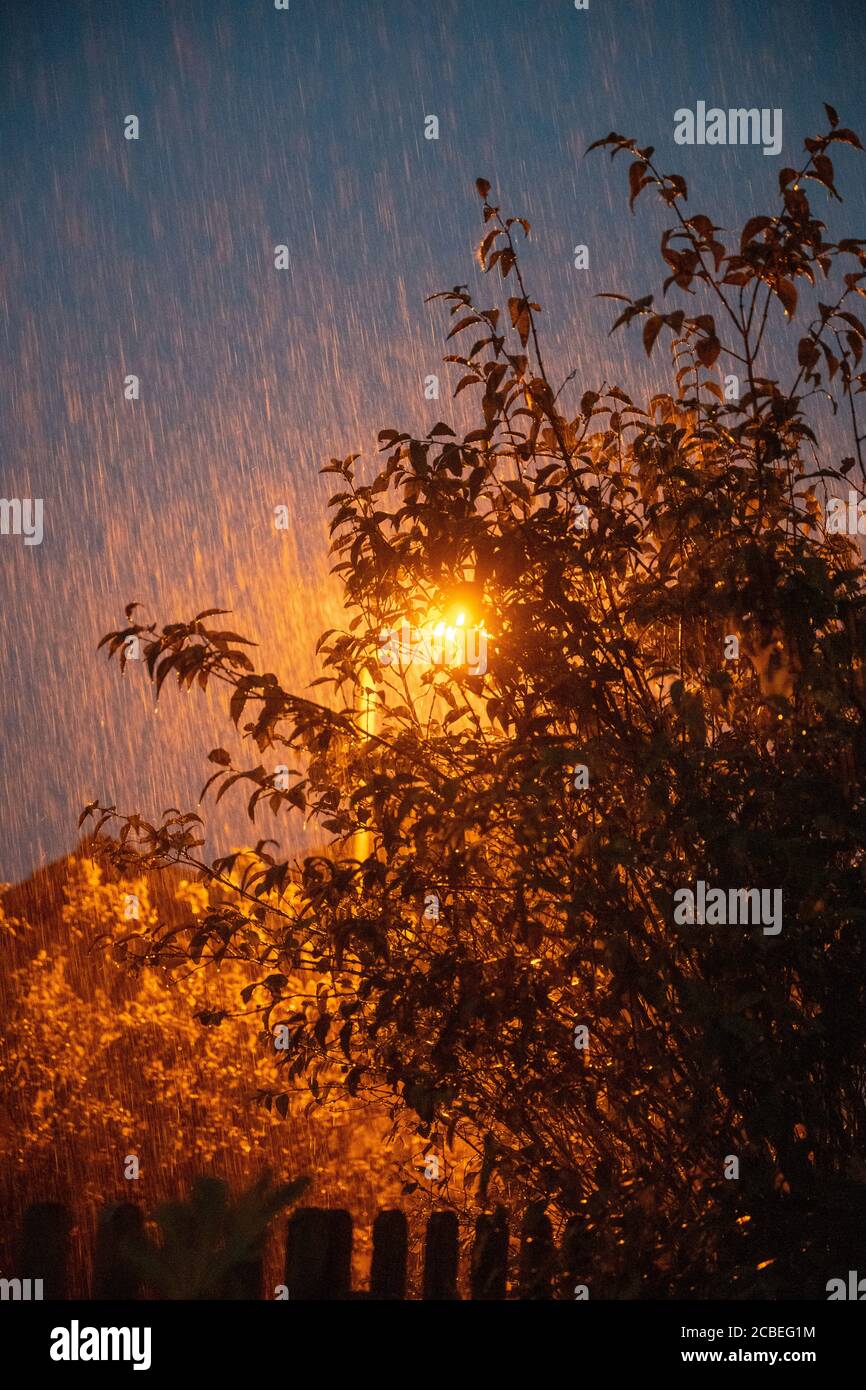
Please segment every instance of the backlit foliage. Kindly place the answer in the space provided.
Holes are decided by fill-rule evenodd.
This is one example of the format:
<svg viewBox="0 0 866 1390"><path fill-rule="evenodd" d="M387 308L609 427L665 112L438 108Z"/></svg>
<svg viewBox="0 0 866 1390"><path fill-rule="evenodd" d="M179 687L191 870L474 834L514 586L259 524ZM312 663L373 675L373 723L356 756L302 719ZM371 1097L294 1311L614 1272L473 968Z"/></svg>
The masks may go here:
<svg viewBox="0 0 866 1390"><path fill-rule="evenodd" d="M140 637L157 691L172 674L182 687L223 681L235 723L257 751L249 767L213 750L216 794L244 788L250 804L311 817L330 837L329 851L294 865L268 840L246 859L231 908L202 916L182 937L152 928L145 959L156 964L180 947L195 960L258 961L260 986L244 996L259 1025L287 1019L293 1034L281 1081L285 1095L302 1085L330 1106L337 1091L390 1098L398 1122L443 1156L458 1137L476 1154L469 1175L480 1203L493 1185L585 1220L595 1291L768 1291L807 1289L820 1274L862 1150L866 980L863 769L866 762L864 567L855 542L824 527L825 489L865 486L856 405L862 390L864 242L832 239L808 198L836 194L832 147L860 143L828 107L829 131L807 142L801 168L782 170L776 202L733 237L712 216L686 213L686 181L657 171L652 151L613 133L599 144L631 156L631 204L646 188L661 196L663 295L625 298L616 326L642 323L644 351L670 350L670 388L643 402L607 382L553 383L545 366L539 307L525 285L518 249L530 226L503 214L479 179L484 231L479 264L505 292L506 306L481 308L465 285L437 297L449 310L457 393L477 403L477 422L464 435L437 421L423 438L384 428L379 467L333 459L333 548L349 621L320 640L324 704L286 692L275 674L257 672L243 637L213 625L214 611L160 629L135 617L104 640L122 661L126 638ZM236 856L205 863L199 817L171 812L158 825L92 805L106 848L121 866L187 865L218 886L237 870ZM459 609L489 633L488 669L382 666L377 657L382 631ZM673 892L699 879L727 886L784 888L783 932L673 925ZM812 395L828 393L852 419L852 455L836 464L821 457L806 408ZM288 979L301 970L317 978L315 1010L292 1009ZM785 383L765 364L800 319ZM376 691L375 722L361 722L365 687ZM723 1179L727 1154L740 1157L740 1180ZM292 765L291 785L279 787L273 764ZM428 892L442 904L437 919L423 915ZM575 1025L587 1026L589 1048L574 1047ZM741 657L725 659L725 637L734 634ZM723 389L729 373L742 382L737 399Z"/></svg>
<svg viewBox="0 0 866 1390"><path fill-rule="evenodd" d="M326 1111L305 1112L302 1096L284 1118L255 1104L258 1090L274 1089L274 1059L236 1010L239 993L251 978L247 966L227 960L220 971L195 969L187 959L153 969L144 960L147 936L159 923L146 876L109 881L100 866L84 855L69 859L62 910L57 924L5 918L2 945L7 1006L0 1070L3 1101L0 1146L4 1176L15 1204L59 1195L82 1212L112 1200L142 1201L150 1210L161 1197L176 1197L203 1171L247 1181L268 1165L277 1173L305 1172L316 1182L316 1198L370 1211L379 1193L399 1192L398 1154L381 1151L384 1118L362 1112L346 1098ZM208 911L208 890L201 884L173 879L173 910L196 921ZM124 1158L131 1153L139 1158L141 1179L124 1179ZM200 1011L226 1013L219 1027L201 1028ZM139 900L139 920L126 919L126 902L132 893Z"/></svg>

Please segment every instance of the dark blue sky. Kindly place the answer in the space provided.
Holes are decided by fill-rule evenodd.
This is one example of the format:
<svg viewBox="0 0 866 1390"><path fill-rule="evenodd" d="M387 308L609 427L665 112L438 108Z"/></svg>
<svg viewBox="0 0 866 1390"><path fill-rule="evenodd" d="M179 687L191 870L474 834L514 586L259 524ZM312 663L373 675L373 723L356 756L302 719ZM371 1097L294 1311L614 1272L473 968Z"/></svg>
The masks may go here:
<svg viewBox="0 0 866 1390"><path fill-rule="evenodd" d="M638 390L656 383L634 336L606 337L612 311L598 291L644 292L658 285L662 209L648 202L627 213L624 164L582 155L589 141L613 128L655 144L661 164L688 177L691 211L711 211L727 227L771 206L779 169L824 122L823 101L833 102L847 125L866 132L866 3L855 0L592 0L586 13L567 0L292 0L287 14L267 0L22 0L0 7L0 156L2 163L1 495L45 498L45 542L37 549L0 537L4 598L0 650L4 705L0 875L15 876L74 843L77 806L96 794L152 810L196 796L204 752L226 734L212 705L185 706L178 728L176 698L156 718L138 672L121 681L91 650L131 597L147 600L164 620L212 603L230 607L288 681L309 678L314 637L331 619L319 464L331 454L366 448L382 426L420 427L449 412L446 390L438 407L423 400L422 378L439 367L442 315L423 296L479 275L470 258L480 230L474 177L489 177L505 203L534 223L525 269L544 314L556 372L577 371L576 392L608 378ZM782 108L785 146L779 159L750 148L678 148L673 143L674 110L696 104ZM864 156L844 148L836 159L844 206L813 200L839 235L866 231ZM276 538L269 518L281 500L294 507L296 533ZM124 402L121 382L129 371L141 376L141 401ZM289 245L290 270L274 271L273 245ZM140 141L123 140L123 117L140 116ZM589 246L590 271L574 271L572 247ZM440 118L440 140L424 140L424 116Z"/></svg>

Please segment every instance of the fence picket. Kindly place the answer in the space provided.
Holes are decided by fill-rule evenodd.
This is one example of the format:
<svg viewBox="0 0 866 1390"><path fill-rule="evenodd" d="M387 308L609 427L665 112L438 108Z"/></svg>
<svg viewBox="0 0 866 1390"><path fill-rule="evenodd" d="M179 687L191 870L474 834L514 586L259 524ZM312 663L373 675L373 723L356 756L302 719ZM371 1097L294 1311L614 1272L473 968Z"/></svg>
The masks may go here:
<svg viewBox="0 0 866 1390"><path fill-rule="evenodd" d="M457 1285L459 1234L457 1215L450 1211L432 1212L428 1219L425 1246L423 1285L423 1300L452 1300L458 1298Z"/></svg>
<svg viewBox="0 0 866 1390"><path fill-rule="evenodd" d="M292 1214L288 1222L285 1264L285 1278L290 1300L333 1300L349 1298L351 1289L352 1222L348 1212L340 1209L300 1208Z"/></svg>
<svg viewBox="0 0 866 1390"><path fill-rule="evenodd" d="M133 1203L123 1202L104 1208L100 1214L95 1247L92 1288L92 1297L97 1300L107 1299L136 1300L141 1294L140 1282L128 1259L127 1246L143 1232L143 1211Z"/></svg>
<svg viewBox="0 0 866 1390"><path fill-rule="evenodd" d="M403 1300L406 1296L408 1233L406 1218L402 1211L393 1209L379 1212L375 1220L373 1230L373 1248L370 1283L370 1296L382 1300Z"/></svg>
<svg viewBox="0 0 866 1390"><path fill-rule="evenodd" d="M69 1296L68 1266L69 1262L69 1236L72 1224L68 1208L61 1203L50 1202L30 1205L25 1212L19 1266L19 1274L22 1279L43 1279L43 1299L48 1300L66 1300Z"/></svg>
<svg viewBox="0 0 866 1390"><path fill-rule="evenodd" d="M500 1207L492 1214L486 1213L477 1217L471 1261L470 1286L472 1300L496 1301L505 1299L507 1287L508 1243L508 1228L504 1209Z"/></svg>
<svg viewBox="0 0 866 1390"><path fill-rule="evenodd" d="M522 1229L519 1271L519 1296L521 1300L545 1300L551 1298L551 1286L555 1257L550 1219L542 1212L531 1208L525 1217Z"/></svg>

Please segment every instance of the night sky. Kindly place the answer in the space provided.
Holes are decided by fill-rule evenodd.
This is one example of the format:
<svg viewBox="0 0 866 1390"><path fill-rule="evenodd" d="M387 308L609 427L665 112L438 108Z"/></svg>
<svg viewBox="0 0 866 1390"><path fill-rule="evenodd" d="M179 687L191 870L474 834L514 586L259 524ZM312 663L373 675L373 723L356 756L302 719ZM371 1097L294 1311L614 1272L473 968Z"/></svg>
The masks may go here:
<svg viewBox="0 0 866 1390"><path fill-rule="evenodd" d="M96 796L147 812L195 801L213 744L234 745L217 701L166 689L158 714L142 669L107 664L94 646L136 598L164 622L212 605L235 609L234 626L263 642L262 660L298 690L312 677L314 638L336 618L326 542L328 484L316 471L331 455L370 450L380 427L421 429L453 415L442 357L444 312L424 295L481 277L471 255L481 233L474 178L488 177L504 206L533 222L524 270L543 311L554 378L576 369L575 396L606 379L637 391L662 380L663 361L647 366L637 333L606 336L614 314L598 292L644 293L661 285L662 207L648 199L628 214L625 161L583 151L611 128L655 145L661 168L687 176L690 212L709 211L726 227L773 208L779 168L798 159L803 136L825 128L824 100L866 138L866 4L861 0L595 0L581 13L570 0L292 0L287 14L267 0L20 0L0 6L0 151L2 170L1 496L44 498L43 545L1 536L3 728L0 877L14 879L75 845L78 809ZM676 108L710 105L783 108L783 153L766 158L759 147L679 148L672 141ZM835 147L841 208L813 184L813 205L838 237L866 229L863 154ZM220 844L250 837L249 823L216 818ZM296 521L292 534L274 531L273 507L287 502ZM439 403L424 400L423 377L438 370L443 388ZM140 376L140 400L124 400L126 374ZM574 270L573 247L589 246L589 271ZM288 245L290 269L275 270L273 247ZM140 139L124 139L126 115L139 116ZM426 116L439 116L439 141L424 139ZM838 449L831 423L820 418L824 447Z"/></svg>

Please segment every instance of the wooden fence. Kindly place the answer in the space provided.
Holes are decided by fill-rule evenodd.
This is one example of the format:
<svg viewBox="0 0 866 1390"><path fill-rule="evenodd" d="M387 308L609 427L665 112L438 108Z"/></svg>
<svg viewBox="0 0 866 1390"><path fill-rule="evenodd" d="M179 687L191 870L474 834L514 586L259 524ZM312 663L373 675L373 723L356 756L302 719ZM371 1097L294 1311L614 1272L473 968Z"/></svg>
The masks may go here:
<svg viewBox="0 0 866 1390"><path fill-rule="evenodd" d="M363 1299L406 1300L409 1238L406 1216L399 1210L381 1210L374 1221L369 1290L352 1290L352 1221L348 1210L299 1207L287 1220L283 1277L290 1301ZM566 1228L560 1248L555 1245L548 1217L534 1212L521 1225L516 1266L509 1291L510 1242L507 1215L502 1208L477 1218L463 1285L472 1300L574 1298L575 1284L586 1281L586 1248L582 1222L574 1221ZM72 1218L69 1208L56 1202L31 1205L25 1212L16 1277L42 1280L44 1299L69 1298ZM128 1258L129 1242L141 1233L144 1217L140 1206L124 1203L103 1210L98 1223L90 1286L91 1298L129 1300L145 1296ZM441 1210L428 1216L424 1238L421 1296L424 1300L453 1300L459 1298L460 1236L456 1213ZM264 1298L262 1261L257 1261L232 1270L232 1296L253 1299Z"/></svg>

